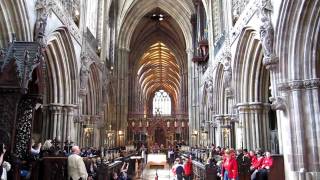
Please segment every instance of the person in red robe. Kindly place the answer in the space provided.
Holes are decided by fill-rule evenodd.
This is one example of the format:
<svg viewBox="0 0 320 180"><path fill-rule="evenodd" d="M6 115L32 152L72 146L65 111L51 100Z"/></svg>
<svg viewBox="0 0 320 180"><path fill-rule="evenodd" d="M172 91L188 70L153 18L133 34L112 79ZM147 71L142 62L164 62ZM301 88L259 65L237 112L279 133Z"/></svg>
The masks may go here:
<svg viewBox="0 0 320 180"><path fill-rule="evenodd" d="M192 169L192 155L190 155L184 166L184 170L185 178L187 180L191 180L192 178L192 174L193 170Z"/></svg>
<svg viewBox="0 0 320 180"><path fill-rule="evenodd" d="M238 167L236 159L233 152L230 152L230 150L226 150L225 153L225 160L223 162L222 166L222 170L223 180L236 180L238 176Z"/></svg>
<svg viewBox="0 0 320 180"><path fill-rule="evenodd" d="M265 154L266 156L263 160L261 167L261 169L266 169L268 170L272 167L273 163L273 158L271 156L270 152L266 152Z"/></svg>
<svg viewBox="0 0 320 180"><path fill-rule="evenodd" d="M258 175L259 179L264 180L268 180L268 174L273 164L273 160L271 156L270 152L266 152L261 166L259 170L258 171Z"/></svg>
<svg viewBox="0 0 320 180"><path fill-rule="evenodd" d="M262 153L263 152L259 151L257 153L257 159L253 161L252 160L252 165L250 169L254 172L251 175L251 180L256 180L258 172L259 172L259 169L261 169L263 160L264 160L264 156L263 158Z"/></svg>

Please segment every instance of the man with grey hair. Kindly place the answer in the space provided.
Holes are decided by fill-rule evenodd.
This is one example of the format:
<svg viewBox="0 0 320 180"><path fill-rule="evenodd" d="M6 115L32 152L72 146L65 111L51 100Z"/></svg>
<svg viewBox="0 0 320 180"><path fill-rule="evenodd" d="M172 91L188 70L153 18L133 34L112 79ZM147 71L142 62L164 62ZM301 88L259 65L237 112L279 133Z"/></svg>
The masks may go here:
<svg viewBox="0 0 320 180"><path fill-rule="evenodd" d="M80 150L78 146L73 146L71 150L72 150L72 154L68 157L68 180L72 179L73 180L79 180L79 179L83 180L87 180L88 176L88 174L83 160L81 156L79 156L80 152Z"/></svg>

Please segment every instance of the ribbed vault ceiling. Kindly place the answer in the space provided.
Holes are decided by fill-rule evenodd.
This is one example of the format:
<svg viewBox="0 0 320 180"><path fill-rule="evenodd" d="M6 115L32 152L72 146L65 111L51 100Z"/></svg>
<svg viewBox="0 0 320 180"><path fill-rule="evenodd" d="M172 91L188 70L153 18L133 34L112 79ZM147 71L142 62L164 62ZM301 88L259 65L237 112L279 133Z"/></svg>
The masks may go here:
<svg viewBox="0 0 320 180"><path fill-rule="evenodd" d="M131 98L133 103L132 110L137 111L136 102L140 102L142 98L144 101L144 112L147 112L151 104L155 92L162 89L168 93L172 100L173 109L179 109L179 104L181 101L181 94L186 92L187 77L185 77L187 72L187 56L186 52L187 46L190 42L190 38L186 38L185 36L189 37L191 24L189 20L192 14L187 12L193 12L193 9L188 8L191 0L177 0L184 5L175 6L171 6L171 3L177 5L176 1L166 0L161 2L150 0L139 0L137 5L140 4L134 12L145 11L138 18L139 20L134 28L132 35L128 34L130 38L130 43L129 66L130 72L134 75L131 82L129 82L131 87L140 89L136 91L132 91ZM149 4L146 11L141 7L147 5L145 4ZM129 29L133 26L124 26Z"/></svg>
<svg viewBox="0 0 320 180"><path fill-rule="evenodd" d="M137 74L138 80L144 93L148 97L155 91L159 89L164 89L176 98L179 93L181 79L179 74L180 68L177 63L176 59L174 55L166 45L160 42L157 42L151 46L143 55L139 62L139 68Z"/></svg>

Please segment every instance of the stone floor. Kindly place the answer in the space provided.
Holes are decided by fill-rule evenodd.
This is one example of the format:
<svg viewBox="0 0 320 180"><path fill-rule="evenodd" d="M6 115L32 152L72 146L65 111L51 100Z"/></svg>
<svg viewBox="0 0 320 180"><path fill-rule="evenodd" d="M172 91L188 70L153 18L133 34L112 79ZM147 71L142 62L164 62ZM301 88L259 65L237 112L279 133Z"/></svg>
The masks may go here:
<svg viewBox="0 0 320 180"><path fill-rule="evenodd" d="M158 168L156 167L151 167L153 168L144 169L142 175L141 174L140 178L135 178L135 180L155 180L156 174L157 172L158 176L158 180L172 180L174 179L173 175L170 171L169 169Z"/></svg>

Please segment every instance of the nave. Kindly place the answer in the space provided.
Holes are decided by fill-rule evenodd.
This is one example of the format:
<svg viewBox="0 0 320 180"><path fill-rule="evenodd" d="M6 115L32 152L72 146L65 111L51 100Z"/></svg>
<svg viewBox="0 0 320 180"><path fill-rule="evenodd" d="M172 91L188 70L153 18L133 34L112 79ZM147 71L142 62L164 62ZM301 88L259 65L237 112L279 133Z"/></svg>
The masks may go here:
<svg viewBox="0 0 320 180"><path fill-rule="evenodd" d="M245 178L255 179L261 173L278 180L320 180L320 29L320 0L29 0L0 0L0 172L4 179L18 180L23 179L45 180L68 179L111 179L116 172L118 177L133 177L136 167L149 176L154 173L153 166L142 171L140 167L150 154L161 158L155 165L171 171L167 163L179 158L185 159L192 155L192 178L197 179L206 179L218 173L232 177L242 175L241 163L236 162L238 150L252 152L246 167L256 166ZM220 169L215 173L205 173L213 168ZM262 162L269 163L272 158L272 169ZM173 149L174 159L169 160ZM189 161L183 160L183 165Z"/></svg>

